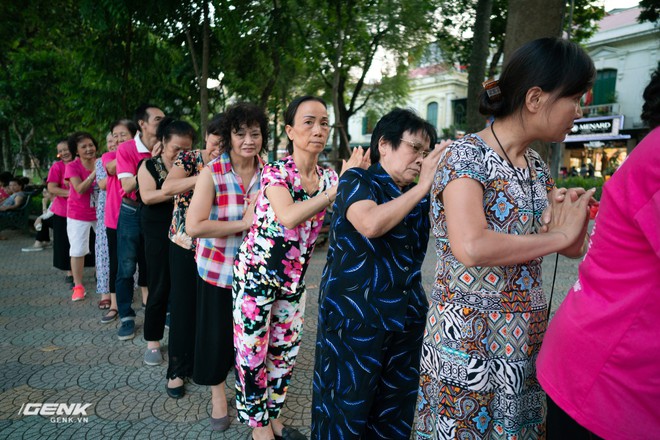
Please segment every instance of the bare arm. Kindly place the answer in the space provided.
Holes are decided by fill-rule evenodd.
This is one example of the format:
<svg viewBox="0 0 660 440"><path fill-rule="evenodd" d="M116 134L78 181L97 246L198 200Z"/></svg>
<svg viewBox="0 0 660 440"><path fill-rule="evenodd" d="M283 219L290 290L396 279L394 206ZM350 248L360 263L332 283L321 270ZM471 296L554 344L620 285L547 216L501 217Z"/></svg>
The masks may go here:
<svg viewBox="0 0 660 440"><path fill-rule="evenodd" d="M131 177L126 177L120 178L121 185L123 190L126 194L130 194L131 193L136 189L137 185L137 181L136 176L129 176Z"/></svg>
<svg viewBox="0 0 660 440"><path fill-rule="evenodd" d="M198 177L197 175L191 176L187 176L185 170L177 166L173 166L170 171L162 187L164 194L174 196L185 192L194 188Z"/></svg>
<svg viewBox="0 0 660 440"><path fill-rule="evenodd" d="M82 179L78 176L73 176L69 179L70 185L78 194L82 194L89 190L89 189L93 184L94 180L96 176L96 172L94 169L86 179Z"/></svg>
<svg viewBox="0 0 660 440"><path fill-rule="evenodd" d="M424 160L417 185L402 195L386 203L378 205L373 200L363 200L352 204L348 209L346 214L347 218L360 234L368 238L381 237L402 221L429 192L440 156L450 142L442 142L440 147L435 148Z"/></svg>
<svg viewBox="0 0 660 440"><path fill-rule="evenodd" d="M234 221L208 220L215 197L215 189L210 169L204 168L198 177L191 202L187 211L185 224L187 234L194 238L218 238L236 234L248 230L251 226L254 213L254 205L256 198L251 203L248 207L242 220Z"/></svg>
<svg viewBox="0 0 660 440"><path fill-rule="evenodd" d="M107 171L108 175L116 175L116 166L117 162L116 159L109 162L105 165L106 173Z"/></svg>
<svg viewBox="0 0 660 440"><path fill-rule="evenodd" d="M67 198L69 194L69 189L61 188L57 183L53 182L48 182L47 187L48 191L52 196L57 197L62 197Z"/></svg>
<svg viewBox="0 0 660 440"><path fill-rule="evenodd" d="M14 210L22 206L24 199L24 197L20 196L18 196L14 198L14 204L9 206L0 206L0 211L5 211Z"/></svg>
<svg viewBox="0 0 660 440"><path fill-rule="evenodd" d="M140 198L144 204L149 205L157 204L171 200L171 196L167 196L163 194L162 190L156 188L156 183L153 177L146 168L146 162L143 162L139 169L137 178L139 182L140 192Z"/></svg>
<svg viewBox="0 0 660 440"><path fill-rule="evenodd" d="M466 266L498 266L522 263L566 248L577 240L586 215L586 208L589 198L593 192L588 192L575 201L567 199L559 205L548 228L549 232L544 234L518 235L501 233L489 230L482 207L483 188L476 180L462 178L450 182L445 188L442 194L446 214L448 235L453 255Z"/></svg>

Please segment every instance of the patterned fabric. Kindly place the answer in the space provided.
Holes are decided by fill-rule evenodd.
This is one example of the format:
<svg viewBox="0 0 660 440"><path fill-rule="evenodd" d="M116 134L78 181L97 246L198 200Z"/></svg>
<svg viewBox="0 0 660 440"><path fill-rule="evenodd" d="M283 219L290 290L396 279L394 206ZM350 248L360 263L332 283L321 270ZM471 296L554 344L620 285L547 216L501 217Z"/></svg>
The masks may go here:
<svg viewBox="0 0 660 440"><path fill-rule="evenodd" d="M381 237L369 239L360 234L346 218L346 212L353 203L364 200L371 200L380 205L395 199L414 186L410 185L401 191L380 164L375 164L367 170L356 168L350 169L341 177L334 209L330 245L320 287L321 293L319 312L331 317L351 319L378 328L389 330L403 330L405 318L423 321L427 313L428 303L421 281L421 267L426 253L429 236L429 196L424 197L416 207L397 226Z"/></svg>
<svg viewBox="0 0 660 440"><path fill-rule="evenodd" d="M209 220L232 221L241 220L249 203L245 195L252 196L257 194L260 188L260 179L261 163L259 158L254 159L259 162L257 166L258 171L253 177L246 191L240 177L233 171L229 154L225 153L209 163L214 184L216 196L210 212ZM238 233L231 236L216 238L200 238L197 245L196 258L198 273L201 278L210 284L228 289L232 287L233 265L234 257L242 241L244 234Z"/></svg>
<svg viewBox="0 0 660 440"><path fill-rule="evenodd" d="M234 301L234 344L236 348L236 400L239 420L253 427L268 425L269 419L278 417L285 399L300 341L306 293L303 278L325 215L325 209L291 230L279 223L265 193L268 187L275 186L287 188L294 202L304 201L337 183L337 175L334 171L316 166L319 183L315 194L307 194L302 186L301 178L292 156L264 166L261 183L264 190L258 198L252 227L240 247L234 263L234 276L232 290Z"/></svg>
<svg viewBox="0 0 660 440"><path fill-rule="evenodd" d="M529 192L530 170L520 168L522 189L509 164L475 135L468 135L450 146L440 162L432 190L432 227L435 238L438 261L422 351L420 386L418 401L417 439L535 439L544 437L545 396L536 379L535 362L546 326L546 300L541 285L541 258L515 265L496 267L466 267L454 257L448 240L444 207L441 201L441 193L448 183L459 178L473 178L484 186L483 205L489 229L502 233L522 235L536 233L542 211L547 207L547 193L555 186L546 166L535 151L529 149L526 154L531 167L533 197Z"/></svg>
<svg viewBox="0 0 660 440"><path fill-rule="evenodd" d="M409 438L414 414L414 405L419 379L419 362L424 324L428 303L421 281L421 268L426 252L429 236L429 197L425 196L403 221L382 236L370 239L359 233L346 217L348 208L355 202L370 200L380 205L391 201L411 189L414 184L401 190L379 163L366 170L355 168L347 170L340 179L334 211L327 262L322 276L315 364L312 421L314 437L319 439L351 437L349 433L358 433L366 438Z"/></svg>
<svg viewBox="0 0 660 440"><path fill-rule="evenodd" d="M419 377L419 368L424 322L408 324L400 331L388 331L348 319L333 325L320 322L316 345L312 410L312 440L357 439L409 439L411 434Z"/></svg>
<svg viewBox="0 0 660 440"><path fill-rule="evenodd" d="M175 206L172 217L172 221L168 235L171 241L185 249L195 251L197 240L192 239L185 231L185 218L193 193L193 189L175 196L174 201ZM183 169L187 177L195 176L199 174L205 165L203 161L202 150L194 150L192 151L181 151L174 162L172 166Z"/></svg>
<svg viewBox="0 0 660 440"><path fill-rule="evenodd" d="M98 193L96 208L97 221L95 246L97 293L104 294L109 293L110 260L108 246L108 240L106 232L105 221L106 190L101 190L97 185ZM102 159L98 158L95 163L96 177L96 182L102 179L107 179L107 173L102 163Z"/></svg>

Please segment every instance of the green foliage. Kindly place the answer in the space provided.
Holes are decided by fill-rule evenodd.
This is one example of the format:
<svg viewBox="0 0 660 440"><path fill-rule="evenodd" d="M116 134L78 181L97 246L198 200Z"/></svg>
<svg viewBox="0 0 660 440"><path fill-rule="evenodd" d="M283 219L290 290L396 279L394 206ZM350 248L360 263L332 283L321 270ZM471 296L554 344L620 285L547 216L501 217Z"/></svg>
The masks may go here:
<svg viewBox="0 0 660 440"><path fill-rule="evenodd" d="M596 192L594 196L595 200L600 200L602 193L602 187L604 183L604 179L596 177L592 178L586 177L577 176L573 177L569 177L564 179L558 179L556 182L557 187L566 188L571 188L575 187L584 188L586 191L592 188L596 188Z"/></svg>
<svg viewBox="0 0 660 440"><path fill-rule="evenodd" d="M660 2L657 0L640 0L639 5L641 11L638 20L641 23L646 22L657 23L660 17Z"/></svg>

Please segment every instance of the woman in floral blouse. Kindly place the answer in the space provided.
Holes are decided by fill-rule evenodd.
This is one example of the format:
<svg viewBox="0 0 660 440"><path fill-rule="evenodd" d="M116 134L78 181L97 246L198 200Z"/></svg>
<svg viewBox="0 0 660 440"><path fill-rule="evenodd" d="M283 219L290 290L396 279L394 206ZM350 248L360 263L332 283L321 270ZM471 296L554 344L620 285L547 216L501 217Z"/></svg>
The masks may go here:
<svg viewBox="0 0 660 440"><path fill-rule="evenodd" d="M279 419L298 351L303 323L306 290L303 279L327 208L336 196L338 175L332 170L318 166L318 157L325 147L330 128L326 105L320 98L305 96L294 99L285 112L285 128L289 141L289 156L265 166L261 178L262 192L257 201L254 221L235 258L232 291L234 299L234 342L236 357L236 384L238 419L255 429L252 434L255 440L276 438L301 439L306 438L293 428L285 427ZM349 163L359 165L364 159L360 149L356 149Z"/></svg>
<svg viewBox="0 0 660 440"><path fill-rule="evenodd" d="M210 119L205 138L205 149L180 152L162 186L163 193L174 197L174 209L169 230L169 260L171 284L170 297L170 323L168 349L167 392L170 397L179 398L184 395L184 378L192 377L194 358L196 311L196 300L195 289L191 289L191 280L195 280L197 269L194 256L197 242L186 231L185 218L199 174L206 165L219 156L223 144L220 132L220 125L223 117L222 113Z"/></svg>

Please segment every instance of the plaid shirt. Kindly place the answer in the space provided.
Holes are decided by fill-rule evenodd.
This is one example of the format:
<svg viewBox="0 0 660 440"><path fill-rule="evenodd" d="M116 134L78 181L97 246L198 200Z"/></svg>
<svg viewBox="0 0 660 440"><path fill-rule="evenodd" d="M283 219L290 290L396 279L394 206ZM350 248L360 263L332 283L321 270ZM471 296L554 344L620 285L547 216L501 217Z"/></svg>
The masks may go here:
<svg viewBox="0 0 660 440"><path fill-rule="evenodd" d="M246 191L241 183L238 176L232 169L229 154L225 152L207 165L211 168L216 196L208 219L223 221L237 221L243 218L245 208L248 204L245 197L246 193L252 197L256 196L260 188L260 176L263 165L263 161L258 156L258 171L253 177ZM243 239L245 232L219 238L200 238L197 245L196 254L196 259L199 276L208 283L225 288L231 288L234 258Z"/></svg>

